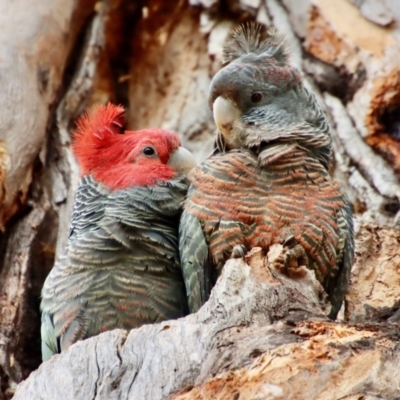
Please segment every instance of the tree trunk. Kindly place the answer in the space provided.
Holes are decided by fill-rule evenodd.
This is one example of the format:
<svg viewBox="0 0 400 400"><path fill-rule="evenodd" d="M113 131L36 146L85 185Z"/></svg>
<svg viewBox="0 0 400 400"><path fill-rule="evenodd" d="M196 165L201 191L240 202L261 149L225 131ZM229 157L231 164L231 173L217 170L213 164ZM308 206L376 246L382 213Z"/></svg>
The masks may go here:
<svg viewBox="0 0 400 400"><path fill-rule="evenodd" d="M92 398L144 398L153 399L224 398L313 398L318 399L399 398L397 375L400 359L397 324L400 316L400 13L396 0L185 0L170 2L159 0L43 1L17 2L0 5L2 84L0 150L0 398L11 398L17 385L40 365L40 289L57 255L65 244L79 171L69 146L74 119L89 107L111 101L127 106L128 126L133 129L156 126L179 132L183 143L201 162L212 150L214 126L207 102L210 79L220 67L222 41L230 28L241 21L256 20L282 32L291 44L292 59L326 110L331 121L335 155L334 176L339 179L352 202L356 216L356 255L348 297L338 322L327 322L324 296L312 273L291 280L281 275L271 259L280 254L262 255L256 248L248 260L228 262L209 302L195 315L126 332L116 330L79 343L43 365L18 387L16 399Z"/></svg>

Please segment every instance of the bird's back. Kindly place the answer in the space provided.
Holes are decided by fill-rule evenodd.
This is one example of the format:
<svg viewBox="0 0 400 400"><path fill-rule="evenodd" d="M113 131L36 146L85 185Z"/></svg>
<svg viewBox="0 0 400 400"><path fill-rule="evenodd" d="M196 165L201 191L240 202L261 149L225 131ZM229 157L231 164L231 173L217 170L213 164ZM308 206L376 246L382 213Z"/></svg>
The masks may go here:
<svg viewBox="0 0 400 400"><path fill-rule="evenodd" d="M42 293L42 338L50 337L49 343L58 337L57 352L79 339L83 339L111 329L122 328L129 330L145 324L184 316L187 312L185 290L180 268L178 245L178 224L180 213L180 204L185 193L185 185L177 179L170 185L151 187L138 187L123 191L110 191L90 177L84 177L78 190L68 245L64 255L60 258L46 280ZM48 329L49 333L43 335L43 329Z"/></svg>

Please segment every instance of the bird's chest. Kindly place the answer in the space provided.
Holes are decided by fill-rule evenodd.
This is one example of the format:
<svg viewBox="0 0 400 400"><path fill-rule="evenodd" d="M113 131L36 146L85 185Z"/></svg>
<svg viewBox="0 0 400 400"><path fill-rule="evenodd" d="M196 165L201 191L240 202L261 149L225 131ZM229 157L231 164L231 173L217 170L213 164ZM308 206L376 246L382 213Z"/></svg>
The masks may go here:
<svg viewBox="0 0 400 400"><path fill-rule="evenodd" d="M293 168L289 165L276 165L261 169L247 160L235 158L227 162L215 162L212 169L209 165L198 172L193 180L195 189L191 192L186 208L200 220L206 237L211 247L215 244L227 243L232 244L244 244L249 248L257 246L263 247L283 241L289 235L299 236L310 230L321 227L321 237L324 236L324 230L336 230L336 214L341 204L340 190L327 174L300 168Z"/></svg>
<svg viewBox="0 0 400 400"><path fill-rule="evenodd" d="M284 220L296 217L317 208L326 198L328 186L325 178L309 176L305 171L287 170L282 172L273 168L260 170L253 165L247 165L242 163L238 165L220 166L213 171L199 171L194 182L194 189L190 194L186 207L202 221L229 220L236 220L246 224L259 223L267 219L278 225Z"/></svg>

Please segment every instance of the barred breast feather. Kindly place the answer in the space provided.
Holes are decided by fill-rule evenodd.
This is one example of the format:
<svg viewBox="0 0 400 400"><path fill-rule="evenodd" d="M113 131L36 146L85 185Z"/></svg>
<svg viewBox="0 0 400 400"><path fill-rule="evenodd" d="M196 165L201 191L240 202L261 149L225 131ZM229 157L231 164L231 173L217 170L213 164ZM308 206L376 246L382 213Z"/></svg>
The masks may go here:
<svg viewBox="0 0 400 400"><path fill-rule="evenodd" d="M333 305L332 314L338 313L347 286L353 254L352 241L352 224L351 211L337 182L330 177L326 169L315 154L294 143L268 145L254 153L244 149L215 154L191 173L191 184L181 221L180 245L183 269L191 312L195 311L207 300L210 290L235 245L242 245L248 250L254 247L261 247L267 250L271 244L283 242L289 235L293 235L304 248L317 277L327 292ZM341 285L336 284L339 278Z"/></svg>

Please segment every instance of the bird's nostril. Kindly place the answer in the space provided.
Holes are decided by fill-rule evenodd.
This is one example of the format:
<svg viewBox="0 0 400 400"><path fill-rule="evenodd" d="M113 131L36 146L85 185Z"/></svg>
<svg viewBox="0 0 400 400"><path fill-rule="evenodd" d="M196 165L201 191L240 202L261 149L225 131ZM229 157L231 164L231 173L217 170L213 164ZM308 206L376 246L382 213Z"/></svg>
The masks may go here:
<svg viewBox="0 0 400 400"><path fill-rule="evenodd" d="M230 123L224 123L226 124L222 124L221 127L224 129L222 130L230 131L232 128L232 124Z"/></svg>

